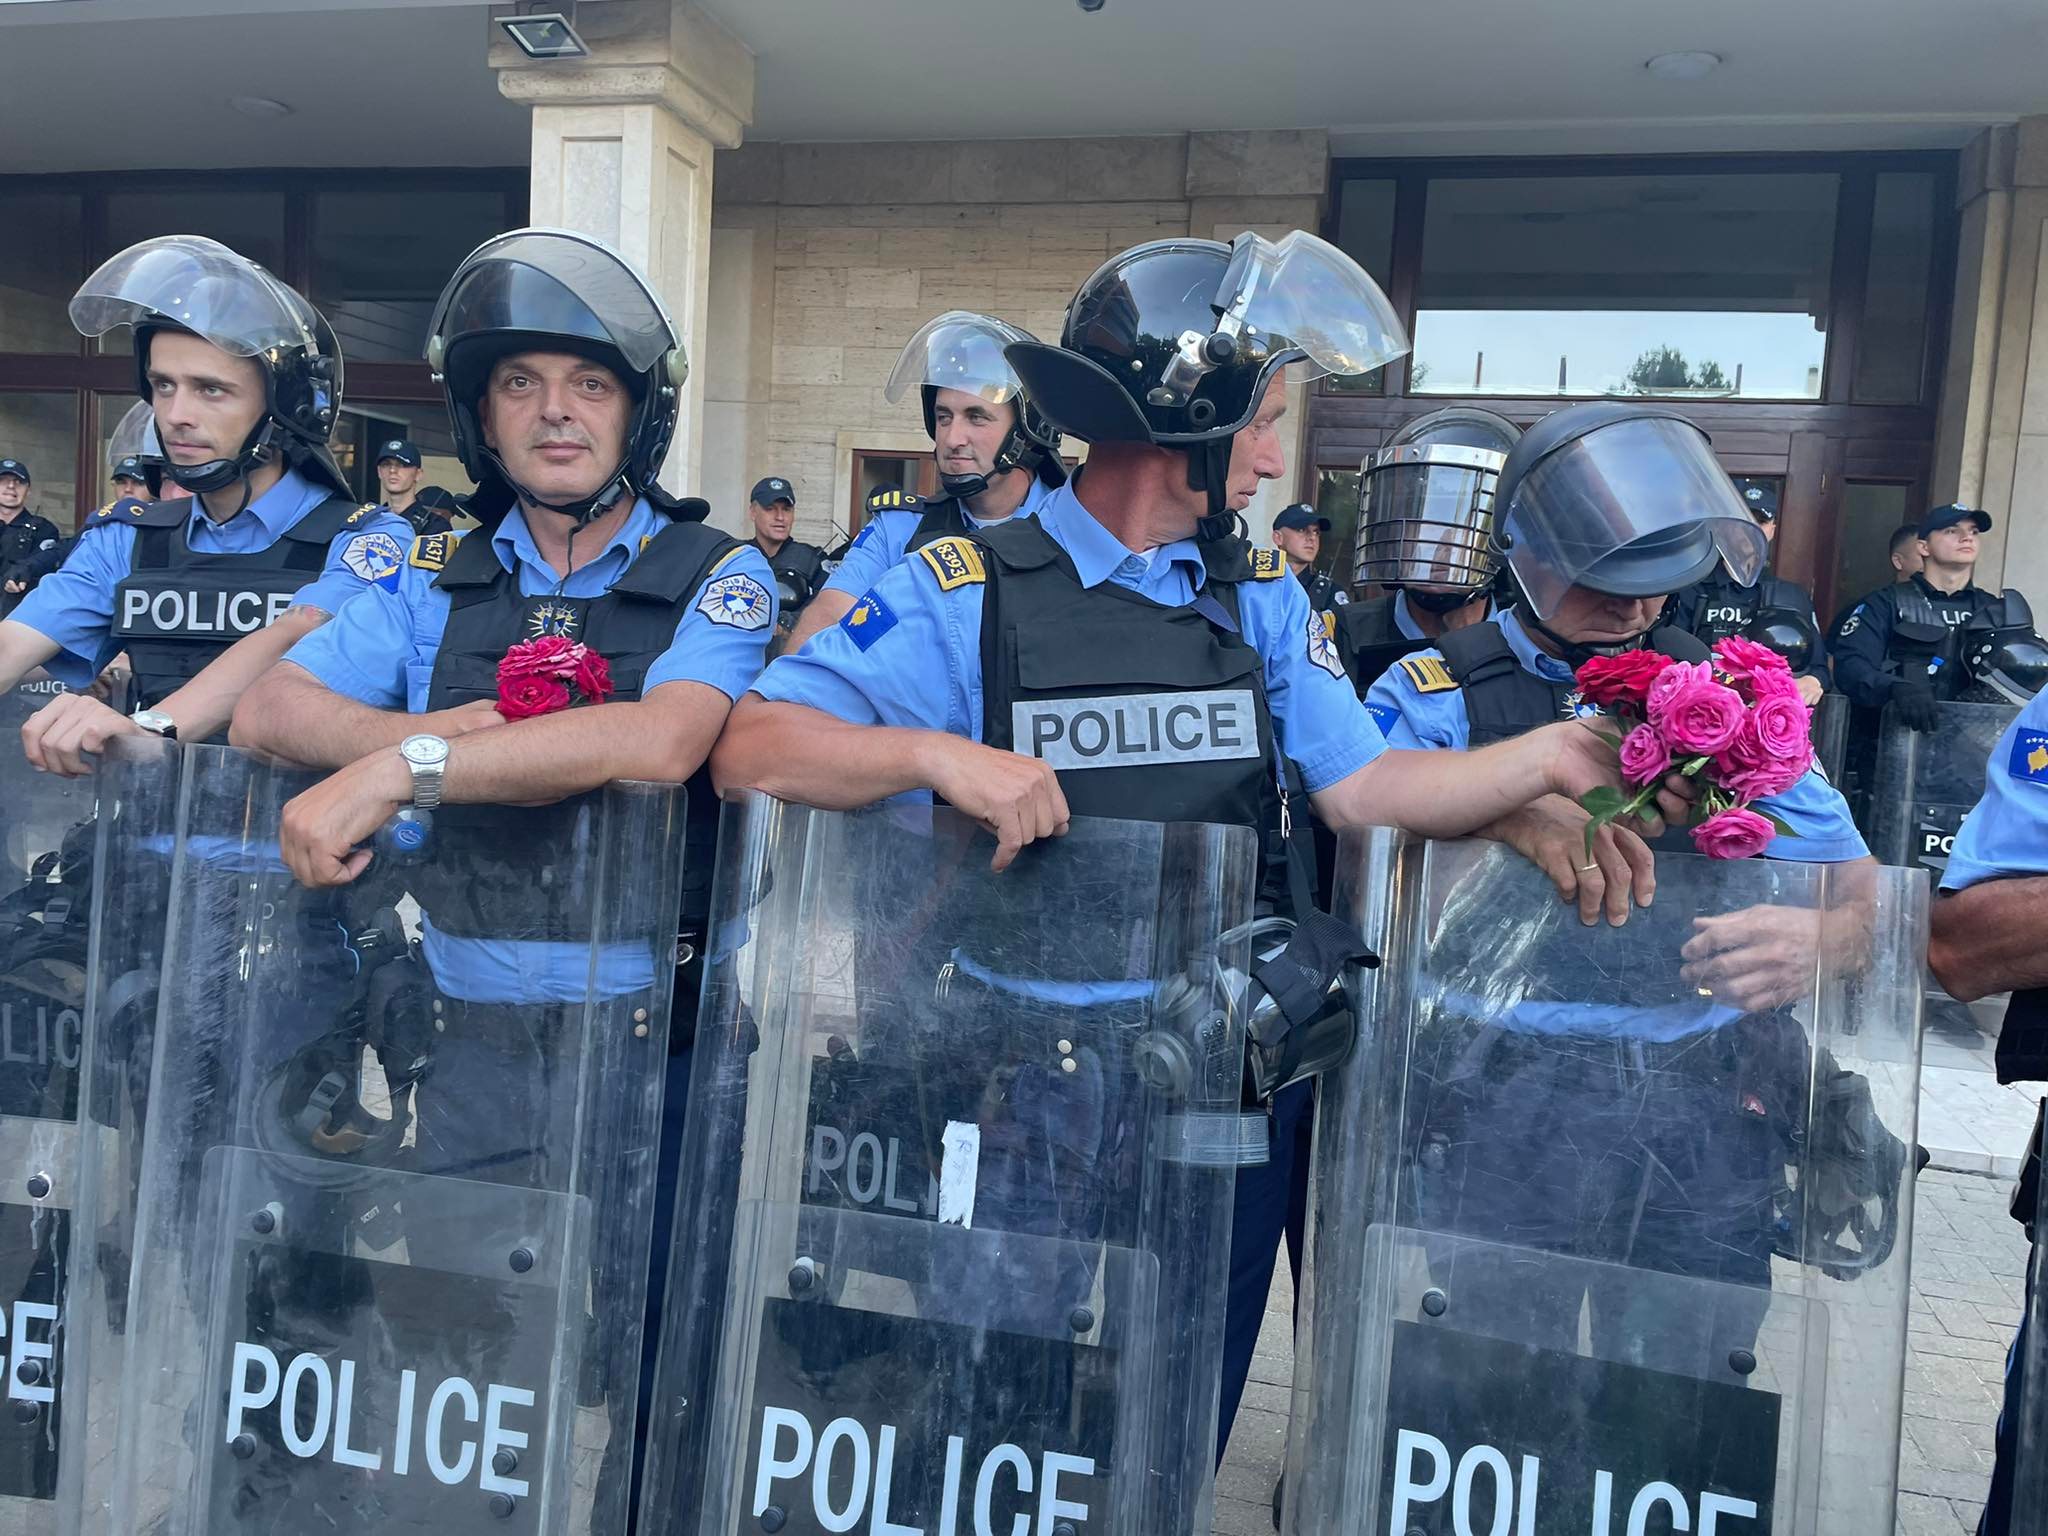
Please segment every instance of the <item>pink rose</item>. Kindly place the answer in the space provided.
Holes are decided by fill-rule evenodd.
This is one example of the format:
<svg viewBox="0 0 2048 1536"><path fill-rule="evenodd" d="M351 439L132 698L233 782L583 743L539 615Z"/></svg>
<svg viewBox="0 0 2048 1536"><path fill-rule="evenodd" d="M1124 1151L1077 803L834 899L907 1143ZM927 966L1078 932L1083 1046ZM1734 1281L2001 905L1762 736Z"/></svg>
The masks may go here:
<svg viewBox="0 0 2048 1536"><path fill-rule="evenodd" d="M1704 663L1677 663L1664 670L1651 686L1646 703L1647 717L1676 752L1686 755L1715 754L1727 747L1741 730L1745 708L1743 699L1731 688L1715 680L1711 665Z"/></svg>
<svg viewBox="0 0 2048 1536"><path fill-rule="evenodd" d="M1720 671L1738 690L1748 692L1744 685L1766 675L1790 676L1789 665L1783 656L1769 647L1742 636L1727 636L1714 644L1713 654Z"/></svg>
<svg viewBox="0 0 2048 1536"><path fill-rule="evenodd" d="M1802 702L1771 696L1749 713L1735 741L1715 758L1710 776L1713 782L1743 802L1783 793L1795 784L1810 768L1813 755Z"/></svg>
<svg viewBox="0 0 2048 1536"><path fill-rule="evenodd" d="M586 703L602 703L614 689L606 658L600 652L579 646L573 682L576 689Z"/></svg>
<svg viewBox="0 0 2048 1536"><path fill-rule="evenodd" d="M1762 748L1775 757L1797 761L1802 771L1811 763L1811 713L1798 694L1795 682L1791 693L1774 692L1760 697L1751 712L1749 721Z"/></svg>
<svg viewBox="0 0 2048 1536"><path fill-rule="evenodd" d="M1648 785L1661 779L1671 768L1673 759L1670 747L1653 726L1642 724L1629 731L1619 747L1620 770L1625 781L1638 786Z"/></svg>
<svg viewBox="0 0 2048 1536"><path fill-rule="evenodd" d="M1729 808L1716 813L1692 829L1691 836L1697 850L1708 858L1721 859L1747 858L1761 853L1774 837L1776 828L1764 816L1745 808Z"/></svg>
<svg viewBox="0 0 2048 1536"><path fill-rule="evenodd" d="M1767 698L1778 697L1789 698L1803 710L1807 708L1796 677L1788 669L1784 671L1765 671L1754 674L1745 685L1752 703L1760 703Z"/></svg>

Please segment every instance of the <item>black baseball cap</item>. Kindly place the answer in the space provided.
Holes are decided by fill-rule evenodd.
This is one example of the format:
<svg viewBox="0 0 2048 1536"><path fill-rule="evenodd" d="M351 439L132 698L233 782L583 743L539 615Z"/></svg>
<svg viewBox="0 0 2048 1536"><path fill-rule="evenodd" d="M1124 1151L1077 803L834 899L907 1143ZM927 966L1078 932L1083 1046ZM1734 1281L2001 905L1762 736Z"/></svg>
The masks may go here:
<svg viewBox="0 0 2048 1536"><path fill-rule="evenodd" d="M11 457L0 458L0 477L11 476L17 477L25 483L32 483L29 471L24 462Z"/></svg>
<svg viewBox="0 0 2048 1536"><path fill-rule="evenodd" d="M1745 505L1753 518L1761 522L1775 523L1779 517L1778 495L1773 486L1753 480L1738 477L1735 482L1742 494Z"/></svg>
<svg viewBox="0 0 2048 1536"><path fill-rule="evenodd" d="M1931 509L1921 521L1918 528L1918 536L1924 539L1932 533L1967 520L1973 520L1977 531L1981 533L1989 531L1993 524L1990 516L1983 511L1960 503L1952 503Z"/></svg>
<svg viewBox="0 0 2048 1536"><path fill-rule="evenodd" d="M146 482L146 475L141 459L131 455L118 460L112 468L112 479L130 479L140 482Z"/></svg>
<svg viewBox="0 0 2048 1536"><path fill-rule="evenodd" d="M1313 528L1323 532L1329 531L1332 525L1330 519L1317 513L1311 504L1304 502L1290 505L1274 517L1273 526L1275 530L1291 529L1302 530Z"/></svg>
<svg viewBox="0 0 2048 1536"><path fill-rule="evenodd" d="M779 501L795 506L795 498L790 482L783 478L772 476L759 480L753 488L749 498L752 503L767 506Z"/></svg>
<svg viewBox="0 0 2048 1536"><path fill-rule="evenodd" d="M410 467L419 468L422 464L421 452L415 444L406 439L391 439L381 444L376 454L375 463L380 464L388 460L393 460Z"/></svg>

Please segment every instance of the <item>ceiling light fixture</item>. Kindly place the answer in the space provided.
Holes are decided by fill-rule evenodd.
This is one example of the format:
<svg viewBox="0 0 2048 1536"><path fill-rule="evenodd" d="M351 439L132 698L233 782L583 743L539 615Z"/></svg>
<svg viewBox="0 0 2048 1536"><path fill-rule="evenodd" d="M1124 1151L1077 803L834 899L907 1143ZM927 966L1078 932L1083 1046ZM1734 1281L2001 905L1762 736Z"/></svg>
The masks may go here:
<svg viewBox="0 0 2048 1536"><path fill-rule="evenodd" d="M575 30L568 17L558 12L497 17L497 24L527 57L539 60L568 59L588 56L589 50Z"/></svg>
<svg viewBox="0 0 2048 1536"><path fill-rule="evenodd" d="M1695 80L1705 77L1723 62L1721 55L1706 51L1675 51L1656 55L1646 61L1644 67L1656 78L1668 80Z"/></svg>
<svg viewBox="0 0 2048 1536"><path fill-rule="evenodd" d="M229 106L237 112L248 117L274 119L292 115L295 109L288 104L274 99L254 96L236 96L229 99Z"/></svg>

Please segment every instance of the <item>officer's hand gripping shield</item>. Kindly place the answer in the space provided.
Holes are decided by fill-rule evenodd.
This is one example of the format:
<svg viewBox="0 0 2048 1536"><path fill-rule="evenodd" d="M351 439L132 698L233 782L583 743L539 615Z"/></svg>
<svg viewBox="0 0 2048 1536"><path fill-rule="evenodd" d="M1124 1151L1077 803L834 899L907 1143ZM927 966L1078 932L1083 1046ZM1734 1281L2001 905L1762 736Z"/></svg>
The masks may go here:
<svg viewBox="0 0 2048 1536"><path fill-rule="evenodd" d="M727 803L683 1166L697 1173L680 1209L640 1518L648 1533L1002 1530L1168 1536L1208 1529L1234 1165L1242 1154L1243 1026L1224 997L1193 1007L1189 993L1245 971L1257 852L1249 829L1075 820L1065 836L1029 846L1006 873L990 873L991 838L949 810L832 814L748 796Z"/></svg>
<svg viewBox="0 0 2048 1536"><path fill-rule="evenodd" d="M1289 1532L1546 1533L1709 1529L1859 1536L1891 1529L1905 1343L1917 1066L1918 958L1926 938L1926 877L1910 871L1660 856L1655 902L1618 929L1583 926L1537 869L1492 843L1416 843L1385 832L1345 838L1338 865L1338 905L1388 959L1361 979L1375 1031L1321 1087L1311 1219L1314 1264L1297 1364L1286 1510Z"/></svg>
<svg viewBox="0 0 2048 1536"><path fill-rule="evenodd" d="M72 1531L88 1468L89 1355L75 1334L94 1251L95 1204L81 1144L82 1105L95 1071L86 1024L93 875L92 782L31 771L18 746L20 727L61 689L52 684L23 684L0 695L0 731L11 745L0 763L0 1018L0 1376L0 1530L30 1533Z"/></svg>
<svg viewBox="0 0 2048 1536"><path fill-rule="evenodd" d="M442 807L425 838L384 839L356 884L318 892L299 887L278 860L278 831L286 804L317 781L221 748L188 748L176 809L148 1129L142 1154L118 1441L108 1477L114 1531L199 1536L261 1531L610 1532L624 1529L652 1214L655 1150L679 903L680 793L671 786L619 785L547 808Z"/></svg>

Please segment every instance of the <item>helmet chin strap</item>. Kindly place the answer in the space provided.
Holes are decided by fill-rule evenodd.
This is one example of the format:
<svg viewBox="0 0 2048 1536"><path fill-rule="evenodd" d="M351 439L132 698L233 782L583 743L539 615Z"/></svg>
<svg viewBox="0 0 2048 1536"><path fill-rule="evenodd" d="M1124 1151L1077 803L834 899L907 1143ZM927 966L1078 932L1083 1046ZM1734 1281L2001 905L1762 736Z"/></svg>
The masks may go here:
<svg viewBox="0 0 2048 1536"><path fill-rule="evenodd" d="M994 458L991 470L986 474L954 475L940 474L942 487L948 497L969 502L983 494L994 480L1013 470L1035 472L1044 452L1024 436L1020 426L1012 424Z"/></svg>
<svg viewBox="0 0 2048 1536"><path fill-rule="evenodd" d="M237 454L231 458L219 459L192 466L180 466L166 455L162 473L184 490L195 496L221 490L240 479L244 486L243 507L248 503L248 475L267 461L274 448L275 423L267 414L249 434Z"/></svg>
<svg viewBox="0 0 2048 1536"><path fill-rule="evenodd" d="M1642 647L1650 631L1645 630L1619 641L1596 646L1567 640L1531 613L1526 616L1526 625L1559 648L1560 658L1575 670L1587 661L1596 657L1611 656Z"/></svg>
<svg viewBox="0 0 2048 1536"><path fill-rule="evenodd" d="M578 530L590 523L616 503L620 496L633 490L629 474L630 457L622 460L598 490L587 497L565 502L551 501L532 491L513 476L494 449L485 446L482 451L484 457L522 504L541 508L572 518Z"/></svg>
<svg viewBox="0 0 2048 1536"><path fill-rule="evenodd" d="M1185 445L1183 450L1188 461L1187 480L1190 489L1206 492L1207 512L1198 522L1196 536L1200 543L1215 543L1240 535L1245 526L1240 516L1228 507L1228 469L1233 436L1224 436Z"/></svg>

